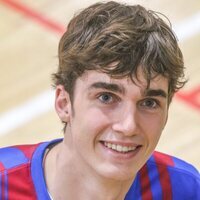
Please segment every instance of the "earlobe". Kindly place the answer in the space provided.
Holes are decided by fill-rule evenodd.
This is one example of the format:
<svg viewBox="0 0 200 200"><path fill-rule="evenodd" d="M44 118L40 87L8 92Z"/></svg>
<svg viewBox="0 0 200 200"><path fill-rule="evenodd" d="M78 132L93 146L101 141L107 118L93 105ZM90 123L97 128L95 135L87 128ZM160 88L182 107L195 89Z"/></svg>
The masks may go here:
<svg viewBox="0 0 200 200"><path fill-rule="evenodd" d="M58 115L61 121L66 123L70 121L71 111L71 103L70 98L68 93L65 89L63 85L59 85L56 87L55 98L55 108Z"/></svg>

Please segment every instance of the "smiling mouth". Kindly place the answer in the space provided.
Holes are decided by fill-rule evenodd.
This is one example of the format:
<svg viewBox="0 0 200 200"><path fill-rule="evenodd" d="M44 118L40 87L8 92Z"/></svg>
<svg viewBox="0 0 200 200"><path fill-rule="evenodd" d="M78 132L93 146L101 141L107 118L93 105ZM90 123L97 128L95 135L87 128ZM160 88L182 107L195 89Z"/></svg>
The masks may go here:
<svg viewBox="0 0 200 200"><path fill-rule="evenodd" d="M103 145L109 149L111 149L117 152L122 153L127 153L132 152L138 148L140 146L126 146L112 143L108 142L102 142Z"/></svg>

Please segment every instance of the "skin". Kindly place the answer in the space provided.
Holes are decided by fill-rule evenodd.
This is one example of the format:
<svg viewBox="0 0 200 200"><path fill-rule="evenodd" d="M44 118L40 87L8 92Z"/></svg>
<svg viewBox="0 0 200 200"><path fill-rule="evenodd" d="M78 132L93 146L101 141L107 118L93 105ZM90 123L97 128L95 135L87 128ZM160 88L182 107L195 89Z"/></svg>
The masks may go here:
<svg viewBox="0 0 200 200"><path fill-rule="evenodd" d="M67 122L67 127L64 136L64 140L53 148L47 156L45 163L45 173L47 186L54 199L75 199L120 200L124 198L138 171L144 164L155 149L167 120L168 110L168 80L162 76L158 76L151 81L150 88L146 91L146 82L141 72L138 72L138 79L133 83L129 78L117 79L111 78L107 74L94 71L89 71L76 80L73 102L70 101L69 95L61 85L57 86L56 93L55 107L59 117L63 122ZM133 150L125 153L117 151L107 147L108 143L122 146L118 149L131 147Z"/></svg>

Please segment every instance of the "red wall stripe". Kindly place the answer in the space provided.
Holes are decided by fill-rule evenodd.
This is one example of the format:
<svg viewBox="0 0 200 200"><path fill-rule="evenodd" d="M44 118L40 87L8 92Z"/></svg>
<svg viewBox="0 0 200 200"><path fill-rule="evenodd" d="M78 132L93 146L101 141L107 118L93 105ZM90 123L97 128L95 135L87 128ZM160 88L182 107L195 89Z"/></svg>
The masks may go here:
<svg viewBox="0 0 200 200"><path fill-rule="evenodd" d="M59 34L63 34L65 32L66 28L52 20L49 19L40 13L35 10L31 8L26 5L23 4L18 1L8 0L0 0L0 2L1 2L18 12L23 14L27 17L36 22L40 24L44 27Z"/></svg>
<svg viewBox="0 0 200 200"><path fill-rule="evenodd" d="M199 111L200 111L200 86L196 87L193 89L187 92L179 92L176 94L176 98L184 102L195 109Z"/></svg>

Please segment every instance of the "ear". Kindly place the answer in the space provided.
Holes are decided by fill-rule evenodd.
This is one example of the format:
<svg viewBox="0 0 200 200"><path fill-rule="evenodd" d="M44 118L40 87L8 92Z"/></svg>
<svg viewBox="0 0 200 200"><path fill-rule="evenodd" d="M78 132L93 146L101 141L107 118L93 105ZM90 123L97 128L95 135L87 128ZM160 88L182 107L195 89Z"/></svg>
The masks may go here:
<svg viewBox="0 0 200 200"><path fill-rule="evenodd" d="M63 85L59 85L56 87L55 98L55 108L58 115L61 121L66 123L70 121L70 118L72 110L70 98L68 93L65 89Z"/></svg>

